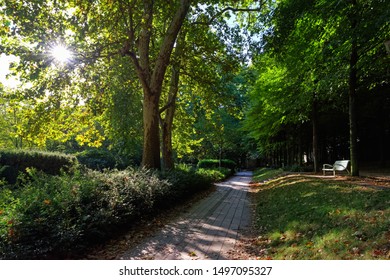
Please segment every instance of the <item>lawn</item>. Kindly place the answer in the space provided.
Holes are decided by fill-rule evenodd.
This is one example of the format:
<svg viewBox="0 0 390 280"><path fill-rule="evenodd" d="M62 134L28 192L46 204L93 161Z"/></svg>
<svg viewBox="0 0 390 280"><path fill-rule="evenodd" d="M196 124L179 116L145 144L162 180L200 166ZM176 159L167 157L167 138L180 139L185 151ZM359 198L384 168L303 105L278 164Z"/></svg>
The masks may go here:
<svg viewBox="0 0 390 280"><path fill-rule="evenodd" d="M250 250L260 259L332 259L336 260L345 259L390 259L390 189L371 188L309 176L289 174L257 185L255 197L256 201L255 238L251 240ZM265 169L256 173L254 178L261 178L261 172L266 178L268 172L276 173Z"/></svg>

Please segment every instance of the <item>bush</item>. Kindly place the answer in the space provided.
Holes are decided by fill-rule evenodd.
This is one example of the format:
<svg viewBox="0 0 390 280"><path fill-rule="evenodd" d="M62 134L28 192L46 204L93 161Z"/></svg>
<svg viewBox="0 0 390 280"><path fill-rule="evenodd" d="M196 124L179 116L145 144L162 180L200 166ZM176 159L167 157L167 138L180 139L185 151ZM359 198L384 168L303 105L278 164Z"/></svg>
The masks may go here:
<svg viewBox="0 0 390 280"><path fill-rule="evenodd" d="M0 152L0 165L6 166L1 171L0 177L3 176L11 184L15 184L18 174L21 172L25 172L27 168L34 168L36 169L52 175L57 175L61 173L61 171L70 172L77 166L77 159L73 156L65 154L38 151L22 150L4 150Z"/></svg>
<svg viewBox="0 0 390 280"><path fill-rule="evenodd" d="M205 177L209 180L213 182L216 182L221 181L231 174L231 173L230 169L226 168L221 168L209 169L199 168L197 172L199 174L200 174Z"/></svg>
<svg viewBox="0 0 390 280"><path fill-rule="evenodd" d="M0 180L4 180L6 184L7 183L15 183L18 175L18 169L8 165L3 165L5 166L0 166Z"/></svg>
<svg viewBox="0 0 390 280"><path fill-rule="evenodd" d="M123 167L123 165L120 158L116 157L114 154L107 150L101 149L91 149L78 153L76 156L79 162L84 165L88 168L96 170L111 169L117 168L119 167Z"/></svg>
<svg viewBox="0 0 390 280"><path fill-rule="evenodd" d="M236 164L234 161L227 159L222 159L221 161L217 159L203 159L198 162L198 168L215 169L220 167L224 168L228 168L231 172L231 174L233 174L237 165Z"/></svg>
<svg viewBox="0 0 390 280"><path fill-rule="evenodd" d="M160 174L160 178L169 181L172 185L169 194L164 199L159 201L159 206L164 208L168 207L173 203L179 199L185 199L189 198L196 193L207 189L212 186L213 182L210 177L203 174L197 170L191 167L187 167L183 165L173 170L165 171Z"/></svg>
<svg viewBox="0 0 390 280"><path fill-rule="evenodd" d="M80 250L92 243L99 242L109 237L119 229L123 227L127 227L137 220L146 215L154 214L162 209L171 207L196 193L212 186L213 181L224 176L219 171L202 169L198 170L183 167L169 172L157 172L144 169L108 170L102 172L90 170L82 171L76 171L71 174L64 173L54 176L32 169L27 169L25 176L20 176L20 182L21 188L13 189L5 186L0 192L0 258L7 259L29 259L59 257L76 250Z"/></svg>

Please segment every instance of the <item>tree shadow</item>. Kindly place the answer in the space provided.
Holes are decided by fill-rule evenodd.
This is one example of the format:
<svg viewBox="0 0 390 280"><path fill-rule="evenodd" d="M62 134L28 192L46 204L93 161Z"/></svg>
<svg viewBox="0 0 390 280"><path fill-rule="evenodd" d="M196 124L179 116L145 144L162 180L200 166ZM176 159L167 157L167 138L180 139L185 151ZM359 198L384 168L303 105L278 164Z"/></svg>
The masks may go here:
<svg viewBox="0 0 390 280"><path fill-rule="evenodd" d="M216 184L217 188L215 192L195 205L174 222L167 225L159 232L135 248L122 255L119 259L155 259L159 260L168 259L227 259L227 252L232 249L242 230L250 225L250 216L249 203L247 195L248 187L251 177L251 172L240 172L237 176L233 176L227 181Z"/></svg>
<svg viewBox="0 0 390 280"><path fill-rule="evenodd" d="M261 188L257 196L256 224L257 228L256 232L257 236L252 247L247 246L253 255L253 247L257 247L256 254L261 258L292 259L365 259L388 258L390 254L390 222L388 218L390 214L390 190L376 189L317 178L312 178L303 176L289 175L275 180Z"/></svg>

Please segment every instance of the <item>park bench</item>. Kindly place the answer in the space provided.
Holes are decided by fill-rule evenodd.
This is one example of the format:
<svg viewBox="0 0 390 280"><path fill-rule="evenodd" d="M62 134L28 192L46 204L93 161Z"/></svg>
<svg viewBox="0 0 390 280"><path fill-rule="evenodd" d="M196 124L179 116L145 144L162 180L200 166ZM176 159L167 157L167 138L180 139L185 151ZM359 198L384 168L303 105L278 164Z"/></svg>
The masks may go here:
<svg viewBox="0 0 390 280"><path fill-rule="evenodd" d="M336 171L347 171L349 175L349 173L350 173L348 169L349 160L340 160L338 161L334 161L336 162L332 165L328 164L324 164L323 167L323 173L324 177L326 175L326 171L332 171L334 176L336 175Z"/></svg>

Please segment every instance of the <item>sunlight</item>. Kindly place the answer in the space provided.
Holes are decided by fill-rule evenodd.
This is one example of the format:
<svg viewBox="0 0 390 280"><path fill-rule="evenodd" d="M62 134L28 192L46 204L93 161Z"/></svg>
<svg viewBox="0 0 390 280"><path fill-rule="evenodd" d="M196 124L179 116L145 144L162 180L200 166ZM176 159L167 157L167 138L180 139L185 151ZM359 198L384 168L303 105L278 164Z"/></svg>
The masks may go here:
<svg viewBox="0 0 390 280"><path fill-rule="evenodd" d="M20 82L17 76L12 75L8 75L11 73L9 67L11 63L19 63L19 58L13 55L7 55L3 53L0 56L0 85L1 83L4 87L11 88L15 88L19 86Z"/></svg>
<svg viewBox="0 0 390 280"><path fill-rule="evenodd" d="M50 54L53 59L60 63L65 63L69 62L72 58L73 55L71 51L66 48L65 46L61 45L57 45L53 47L52 47L50 51Z"/></svg>

